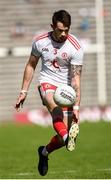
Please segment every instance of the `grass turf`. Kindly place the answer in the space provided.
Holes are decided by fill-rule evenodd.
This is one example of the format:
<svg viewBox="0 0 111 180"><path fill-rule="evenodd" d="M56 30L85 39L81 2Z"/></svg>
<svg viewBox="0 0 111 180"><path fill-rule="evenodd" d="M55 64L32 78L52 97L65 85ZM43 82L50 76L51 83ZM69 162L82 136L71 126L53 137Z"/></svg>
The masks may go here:
<svg viewBox="0 0 111 180"><path fill-rule="evenodd" d="M80 128L80 133L77 140L76 150L72 152L69 152L64 148L54 152L49 156L49 170L47 175L43 177L38 174L37 167L38 158L37 155L37 149L39 145L43 145L47 143L54 134L54 130L50 127L46 128L40 127L36 125L28 125L6 124L1 124L0 127L0 179L39 179L43 178L50 179L105 179L111 179L111 123L104 122L100 122L92 123L84 122L86 123L81 123Z"/></svg>

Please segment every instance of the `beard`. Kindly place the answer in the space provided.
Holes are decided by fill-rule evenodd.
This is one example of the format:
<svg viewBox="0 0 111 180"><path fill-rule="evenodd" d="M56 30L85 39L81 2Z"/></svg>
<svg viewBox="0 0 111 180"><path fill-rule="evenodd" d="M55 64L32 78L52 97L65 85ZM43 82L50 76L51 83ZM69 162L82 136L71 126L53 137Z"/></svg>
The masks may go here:
<svg viewBox="0 0 111 180"><path fill-rule="evenodd" d="M68 37L61 37L57 39L59 40L57 41L64 42L65 42L67 38Z"/></svg>
<svg viewBox="0 0 111 180"><path fill-rule="evenodd" d="M67 37L68 36L58 36L54 31L52 34L52 39L57 42L60 43L62 43L66 41Z"/></svg>

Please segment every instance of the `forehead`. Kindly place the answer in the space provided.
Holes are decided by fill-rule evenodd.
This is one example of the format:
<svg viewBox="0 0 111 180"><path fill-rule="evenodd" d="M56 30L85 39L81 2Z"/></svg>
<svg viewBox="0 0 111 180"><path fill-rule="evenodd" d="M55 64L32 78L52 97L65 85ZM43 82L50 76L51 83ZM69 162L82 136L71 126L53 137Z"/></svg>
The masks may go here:
<svg viewBox="0 0 111 180"><path fill-rule="evenodd" d="M57 22L56 28L63 30L68 30L70 28L65 26L64 26L62 22Z"/></svg>

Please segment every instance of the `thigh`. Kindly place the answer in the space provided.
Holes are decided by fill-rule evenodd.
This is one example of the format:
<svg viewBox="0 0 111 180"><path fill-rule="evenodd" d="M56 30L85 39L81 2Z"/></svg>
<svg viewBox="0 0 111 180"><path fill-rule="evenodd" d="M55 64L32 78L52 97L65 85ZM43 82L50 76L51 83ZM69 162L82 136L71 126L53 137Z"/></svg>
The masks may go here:
<svg viewBox="0 0 111 180"><path fill-rule="evenodd" d="M72 107L70 108L65 107L63 108L59 107L54 101L53 96L55 91L57 87L48 83L42 83L41 86L41 92L43 100L45 104L52 116L53 121L57 118L59 118L63 120L67 128L68 129L69 129L72 121L73 108Z"/></svg>
<svg viewBox="0 0 111 180"><path fill-rule="evenodd" d="M41 86L40 91L41 89L42 100L43 98L44 103L47 107L50 112L57 106L55 102L54 101L53 96L55 91L57 87L51 84L47 83L42 83Z"/></svg>

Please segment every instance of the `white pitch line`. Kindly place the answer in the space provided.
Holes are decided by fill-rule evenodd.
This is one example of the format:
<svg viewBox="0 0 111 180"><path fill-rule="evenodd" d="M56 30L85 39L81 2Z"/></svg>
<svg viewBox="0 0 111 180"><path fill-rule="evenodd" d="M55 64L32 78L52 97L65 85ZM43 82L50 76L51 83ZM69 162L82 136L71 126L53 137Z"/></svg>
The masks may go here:
<svg viewBox="0 0 111 180"><path fill-rule="evenodd" d="M28 172L22 172L15 174L18 176L25 176L34 175L34 173ZM67 174L71 174L76 172L76 170L67 170L69 171L65 170L67 171L62 171L62 173L62 174L67 173ZM61 172L59 171L49 171L49 174L60 174Z"/></svg>
<svg viewBox="0 0 111 180"><path fill-rule="evenodd" d="M111 168L104 168L103 169L99 169L96 171L111 171Z"/></svg>
<svg viewBox="0 0 111 180"><path fill-rule="evenodd" d="M67 171L62 171L62 173L62 174L67 173L71 173L71 174L76 172L76 170L69 170ZM51 171L48 173L53 174L60 174L61 172L59 171Z"/></svg>
<svg viewBox="0 0 111 180"><path fill-rule="evenodd" d="M24 176L22 175L28 176L29 175L33 175L33 173L29 172L20 172L22 173L18 173L15 175Z"/></svg>

